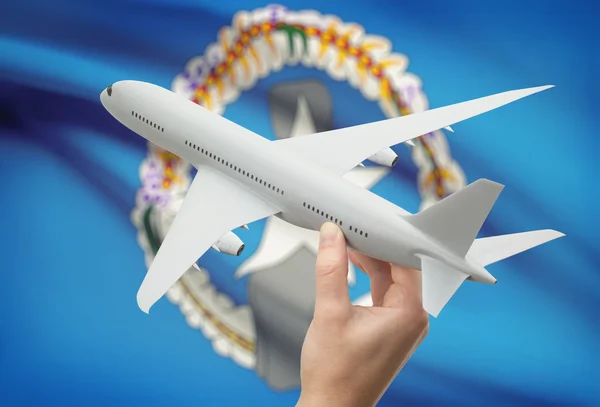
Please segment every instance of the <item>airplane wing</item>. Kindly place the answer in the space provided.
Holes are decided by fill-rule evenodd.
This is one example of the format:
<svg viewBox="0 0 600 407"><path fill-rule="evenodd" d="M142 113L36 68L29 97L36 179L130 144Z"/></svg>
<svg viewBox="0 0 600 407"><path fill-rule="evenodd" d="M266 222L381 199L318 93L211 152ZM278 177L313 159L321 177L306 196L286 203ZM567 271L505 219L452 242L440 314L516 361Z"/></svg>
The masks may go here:
<svg viewBox="0 0 600 407"><path fill-rule="evenodd" d="M163 296L166 292L211 246L219 238L231 230L243 225L278 213L280 209L261 198L221 173L208 167L200 166L196 175L178 212L147 273L137 294L138 307L147 314L151 306Z"/></svg>
<svg viewBox="0 0 600 407"><path fill-rule="evenodd" d="M405 142L417 137L462 121L547 89L554 86L550 85L505 92L452 105L409 115L356 126L303 136L279 140L273 142L284 149L303 156L314 163L329 169L341 175L353 168L369 157L385 148Z"/></svg>

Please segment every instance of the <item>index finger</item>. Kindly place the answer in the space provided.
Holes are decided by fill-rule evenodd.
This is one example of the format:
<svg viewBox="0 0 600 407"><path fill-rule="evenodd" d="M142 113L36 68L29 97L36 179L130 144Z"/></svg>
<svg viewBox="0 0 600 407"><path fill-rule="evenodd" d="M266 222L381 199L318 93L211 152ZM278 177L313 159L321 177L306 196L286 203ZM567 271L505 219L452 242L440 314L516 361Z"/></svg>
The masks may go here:
<svg viewBox="0 0 600 407"><path fill-rule="evenodd" d="M344 314L351 310L351 303L349 294L347 277L348 271L348 261L345 238L338 226L328 221L322 226L320 234L320 240L316 263L316 286L315 313Z"/></svg>

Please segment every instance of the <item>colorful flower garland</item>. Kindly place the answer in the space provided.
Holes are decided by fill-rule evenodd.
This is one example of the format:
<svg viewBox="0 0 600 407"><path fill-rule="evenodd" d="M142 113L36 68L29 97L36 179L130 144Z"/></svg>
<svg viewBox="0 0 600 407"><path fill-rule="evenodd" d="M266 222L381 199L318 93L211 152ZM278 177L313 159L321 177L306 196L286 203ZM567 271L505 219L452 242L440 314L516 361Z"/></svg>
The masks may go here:
<svg viewBox="0 0 600 407"><path fill-rule="evenodd" d="M344 23L334 16L324 16L314 11L291 11L282 6L273 5L250 12L241 11L235 15L232 26L221 29L218 42L210 45L203 56L194 58L189 61L184 72L176 77L172 85L172 90L209 109L222 114L225 106L237 99L241 91L250 89L258 79L287 65L299 64L324 70L334 79L346 80L369 100L377 100L387 118L405 115L428 109L428 103L418 76L405 72L409 60L403 55L390 52L391 44L387 39L365 34L361 25ZM248 306L233 306L222 293L217 293L209 282L209 274L204 270L193 266L167 294L170 300L179 305L191 326L202 329L206 337L212 340L216 351L224 356L231 356L239 365L254 368L255 337L251 311ZM174 155L149 144L149 154L140 167L142 186L139 190L137 204L132 216L139 229L139 240L146 253L147 266L151 262L163 236L177 211L190 182L190 165ZM423 209L466 185L465 178L458 164L452 159L445 137L440 130L418 138L412 150L413 160L419 169L419 190Z"/></svg>

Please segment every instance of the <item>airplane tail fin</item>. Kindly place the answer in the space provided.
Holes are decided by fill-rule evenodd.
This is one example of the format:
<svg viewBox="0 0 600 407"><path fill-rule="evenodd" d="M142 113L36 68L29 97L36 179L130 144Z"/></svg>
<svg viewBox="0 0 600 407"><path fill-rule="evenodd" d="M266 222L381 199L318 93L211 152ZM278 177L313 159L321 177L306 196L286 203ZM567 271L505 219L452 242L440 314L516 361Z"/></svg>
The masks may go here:
<svg viewBox="0 0 600 407"><path fill-rule="evenodd" d="M565 235L553 230L542 230L476 239L477 234L503 188L503 185L484 179L480 179L458 191L434 205L419 213L404 217L407 221L447 248L460 257L468 255L483 267ZM440 261L424 255L418 255L421 259L421 266L423 282L423 308L435 318L462 284L470 276Z"/></svg>
<svg viewBox="0 0 600 407"><path fill-rule="evenodd" d="M407 221L449 249L459 257L464 257L468 252L485 220L504 186L498 183L485 179L480 179L447 197L421 212L406 217Z"/></svg>
<svg viewBox="0 0 600 407"><path fill-rule="evenodd" d="M480 179L449 196L432 206L417 214L405 216L407 221L460 257L464 257L469 250L502 189L503 185L484 179ZM437 317L441 311L462 284L470 276L440 261L420 254L423 283L423 307L432 316Z"/></svg>
<svg viewBox="0 0 600 407"><path fill-rule="evenodd" d="M476 239L469 250L468 255L473 258L484 267L527 250L564 236L563 233L553 230L538 230L534 231L510 234L496 236Z"/></svg>

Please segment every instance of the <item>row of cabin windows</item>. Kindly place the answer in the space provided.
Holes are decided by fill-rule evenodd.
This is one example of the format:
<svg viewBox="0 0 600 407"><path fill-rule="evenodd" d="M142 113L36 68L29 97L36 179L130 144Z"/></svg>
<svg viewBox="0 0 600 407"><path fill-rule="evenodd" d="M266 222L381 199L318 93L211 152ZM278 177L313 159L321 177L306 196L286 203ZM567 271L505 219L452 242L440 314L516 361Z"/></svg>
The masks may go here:
<svg viewBox="0 0 600 407"><path fill-rule="evenodd" d="M337 224L340 226L344 226L342 220L339 220L331 215L330 215L319 209L318 209L311 205L306 203L307 202L303 202L303 206L316 213ZM349 226L349 230L359 234L364 237L368 238L368 233L364 232L363 234L363 231L351 226Z"/></svg>
<svg viewBox="0 0 600 407"><path fill-rule="evenodd" d="M185 145L194 149L204 154L210 158L224 165L253 180L279 194L284 195L284 191L283 190L244 170L221 158L199 146L186 140Z"/></svg>
<svg viewBox="0 0 600 407"><path fill-rule="evenodd" d="M132 116L133 116L138 119L149 125L162 132L164 132L164 128L160 126L146 118L134 111L132 111Z"/></svg>
<svg viewBox="0 0 600 407"><path fill-rule="evenodd" d="M364 235L367 239L368 237L368 233L364 232L363 234L363 231L358 229L355 227L349 226L349 230L361 235L362 236Z"/></svg>

